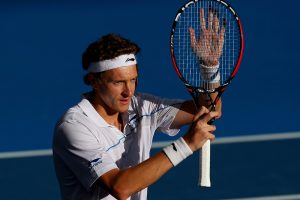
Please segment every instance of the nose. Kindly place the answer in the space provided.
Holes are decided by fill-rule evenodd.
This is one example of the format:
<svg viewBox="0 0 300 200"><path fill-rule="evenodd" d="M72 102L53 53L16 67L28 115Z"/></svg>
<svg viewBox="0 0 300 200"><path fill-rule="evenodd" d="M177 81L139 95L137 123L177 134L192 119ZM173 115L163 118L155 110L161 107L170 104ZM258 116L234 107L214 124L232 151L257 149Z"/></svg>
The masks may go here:
<svg viewBox="0 0 300 200"><path fill-rule="evenodd" d="M122 94L123 96L128 97L133 96L135 88L135 84L133 84L130 82L126 82L124 85L123 93Z"/></svg>

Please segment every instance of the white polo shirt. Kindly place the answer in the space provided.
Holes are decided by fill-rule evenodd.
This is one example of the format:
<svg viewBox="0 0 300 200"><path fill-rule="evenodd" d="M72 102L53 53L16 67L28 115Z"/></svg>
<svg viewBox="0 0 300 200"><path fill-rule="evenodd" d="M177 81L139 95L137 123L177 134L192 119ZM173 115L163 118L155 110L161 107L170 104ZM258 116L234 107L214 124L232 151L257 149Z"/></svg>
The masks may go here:
<svg viewBox="0 0 300 200"><path fill-rule="evenodd" d="M154 132L159 131L171 135L176 135L179 130L169 129L183 100L172 100L159 98L151 95L143 94L137 94L132 98L128 112L121 115L125 125L123 132L119 131L116 127L108 124L96 111L89 101L85 98L78 104L68 110L56 126L53 143L53 153L55 168L60 187L62 199L79 200L96 200L100 199L111 200L115 198L108 193L95 182L101 175L115 168L124 169L138 164L149 158ZM128 199L135 200L147 200L147 188L133 195Z"/></svg>

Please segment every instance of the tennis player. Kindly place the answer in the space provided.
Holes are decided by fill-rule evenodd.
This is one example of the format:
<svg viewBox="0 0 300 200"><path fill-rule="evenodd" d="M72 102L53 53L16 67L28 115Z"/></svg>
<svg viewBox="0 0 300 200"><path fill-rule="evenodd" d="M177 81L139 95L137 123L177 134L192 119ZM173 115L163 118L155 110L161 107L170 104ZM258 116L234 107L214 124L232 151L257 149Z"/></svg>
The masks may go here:
<svg viewBox="0 0 300 200"><path fill-rule="evenodd" d="M192 100L187 101L162 98L147 94L135 93L138 77L137 55L140 49L136 44L118 35L109 34L90 44L82 56L82 64L87 73L84 78L85 83L91 86L91 91L84 94L81 101L76 105L68 110L56 125L53 142L53 152L56 174L59 182L62 199L78 200L121 199L143 200L147 199L147 187L155 182L169 170L178 164L197 150L208 140L213 140L216 127L207 123L213 118L220 117L221 102L217 105L217 112L209 112L204 99L200 98L200 102L203 106L197 111ZM154 133L158 131L172 136L177 135L181 126L191 124L187 133L152 157L149 156Z"/></svg>

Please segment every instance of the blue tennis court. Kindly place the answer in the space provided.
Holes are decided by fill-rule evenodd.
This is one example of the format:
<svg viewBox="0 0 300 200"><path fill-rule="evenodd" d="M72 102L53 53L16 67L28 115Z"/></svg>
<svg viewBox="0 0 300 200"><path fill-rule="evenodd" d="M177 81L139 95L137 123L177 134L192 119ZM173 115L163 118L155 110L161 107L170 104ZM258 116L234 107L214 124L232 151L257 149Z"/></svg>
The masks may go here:
<svg viewBox="0 0 300 200"><path fill-rule="evenodd" d="M175 12L187 1L183 0L150 1L146 0L87 1L75 0L51 1L47 0L26 2L14 0L0 3L0 47L1 73L0 86L2 94L0 100L2 114L0 118L1 123L0 146L0 199L59 199L59 188L55 177L51 154L52 133L55 122L66 109L79 101L82 93L89 90L82 81L84 73L81 67L81 54L88 44L102 35L112 32L118 33L138 43L142 49L139 59L139 82L138 91L171 98L190 98L173 69L169 49L169 35ZM224 107L222 117L217 123L217 139L212 148L212 188L197 188L198 170L198 154L194 155L168 173L150 188L149 199L236 199L266 197L273 199L300 199L300 163L299 158L300 132L299 119L300 107L297 101L300 97L299 88L299 73L300 42L297 37L300 29L298 8L300 1L293 1L290 6L284 6L281 1L245 1L229 0L238 13L243 24L245 39L245 48L243 60L238 74L222 97ZM153 153L157 152L164 144L173 139L157 133Z"/></svg>
<svg viewBox="0 0 300 200"><path fill-rule="evenodd" d="M212 188L200 188L197 186L198 168L198 154L195 154L169 172L156 183L149 188L149 199L220 199L242 199L267 197L271 199L300 199L299 181L300 175L299 169L300 165L299 157L300 133L294 133L278 134L271 137L267 135L255 137L238 137L216 140L212 148ZM47 156L48 152L40 152L45 155L33 156L38 154L38 152L31 152L31 155L11 154L6 156L11 158L4 158L0 159L1 172L1 199L55 199L59 199L59 193L58 184L55 178L54 170L51 155ZM154 148L153 153L159 151L159 148Z"/></svg>

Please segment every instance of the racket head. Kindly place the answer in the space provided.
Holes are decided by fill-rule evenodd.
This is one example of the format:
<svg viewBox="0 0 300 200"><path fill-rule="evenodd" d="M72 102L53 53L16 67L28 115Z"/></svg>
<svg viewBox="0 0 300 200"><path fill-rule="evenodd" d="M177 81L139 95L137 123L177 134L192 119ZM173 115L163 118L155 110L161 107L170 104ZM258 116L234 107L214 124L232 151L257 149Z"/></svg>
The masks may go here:
<svg viewBox="0 0 300 200"><path fill-rule="evenodd" d="M236 12L229 4L222 0L191 0L181 7L176 14L172 27L170 37L170 49L173 65L177 74L186 86L188 90L203 93L212 93L225 88L230 82L236 74L241 63L244 47L244 39L242 25L240 20ZM219 19L219 29L216 31L220 32L222 24L222 20L225 20L225 25L224 42L221 56L219 62L220 83L214 87L205 87L206 81L201 78L200 69L200 60L191 47L191 39L189 30L190 26L194 29L197 40L203 32L203 23L201 23L200 14L200 9L204 9L205 26L208 28L209 14L212 10Z"/></svg>

